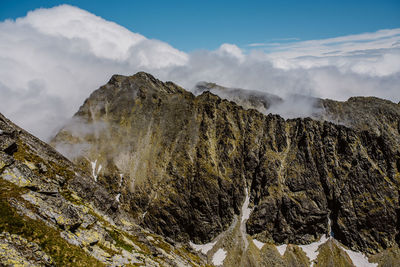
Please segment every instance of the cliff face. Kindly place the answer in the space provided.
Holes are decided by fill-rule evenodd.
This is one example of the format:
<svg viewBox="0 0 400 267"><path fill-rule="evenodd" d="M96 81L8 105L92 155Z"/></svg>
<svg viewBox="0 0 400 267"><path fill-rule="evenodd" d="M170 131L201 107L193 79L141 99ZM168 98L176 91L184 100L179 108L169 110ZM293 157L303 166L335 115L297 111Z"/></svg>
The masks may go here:
<svg viewBox="0 0 400 267"><path fill-rule="evenodd" d="M217 85L216 83L200 82L195 86L194 90L194 94L199 95L203 93L208 91L224 99L232 101L246 109L256 109L262 113L266 113L271 107L277 105L282 104L283 100L279 97L275 95L263 92L252 90L246 90L238 88L229 88Z"/></svg>
<svg viewBox="0 0 400 267"><path fill-rule="evenodd" d="M154 234L134 224L130 215L118 210L118 201L83 171L49 146L12 123L0 114L0 266L104 266L138 265L153 266L188 266L203 266L205 261L199 257L187 247L166 242L164 238Z"/></svg>
<svg viewBox="0 0 400 267"><path fill-rule="evenodd" d="M398 146L400 139L400 105L392 103L392 102L374 97L353 97L344 102L340 102L327 99L321 100L317 103L323 107L324 112L321 112L321 118L331 121L337 124L341 124L360 131L367 131L381 137L389 142L391 146Z"/></svg>
<svg viewBox="0 0 400 267"><path fill-rule="evenodd" d="M118 199L118 209L131 215L136 223L177 241L209 242L238 226L241 230L240 252L246 251L252 238L272 244L308 244L327 234L354 250L375 253L399 245L400 214L399 203L400 180L399 123L400 106L389 102L380 104L381 100L371 99L373 112L366 113L371 106L361 98L355 98L343 103L320 99L325 112L318 115L320 120L310 118L285 120L277 115L265 115L253 109L246 109L207 91L196 97L173 83L163 83L144 72L129 77L114 75L108 83L91 94L70 122L53 140L53 145L67 154L96 180L96 184ZM321 120L329 117L331 122L336 119L349 122L344 126ZM290 253L298 254L295 247ZM335 246L330 244L332 254Z"/></svg>

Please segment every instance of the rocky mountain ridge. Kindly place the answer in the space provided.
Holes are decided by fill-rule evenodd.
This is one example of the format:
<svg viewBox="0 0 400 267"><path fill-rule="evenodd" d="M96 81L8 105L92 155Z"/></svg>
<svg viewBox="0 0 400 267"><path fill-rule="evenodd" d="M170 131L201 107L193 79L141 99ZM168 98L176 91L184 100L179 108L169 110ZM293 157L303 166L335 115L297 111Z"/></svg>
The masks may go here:
<svg viewBox="0 0 400 267"><path fill-rule="evenodd" d="M309 117L313 119L329 121L335 124L343 125L361 131L365 130L373 132L377 135L385 134L385 137L394 138L396 143L400 141L400 133L399 109L400 101L397 105L393 102L375 97L351 97L345 102L328 99L324 99L301 95L289 95L284 99L278 96L260 91L224 87L214 83L200 82L195 87L193 91L197 95L207 91L217 95L223 99L232 101L246 109L255 109L266 115L282 111L282 107L291 110L290 104L297 102L310 106L305 112L299 112L295 108L293 113L289 113L290 117ZM284 102L288 102L286 106Z"/></svg>
<svg viewBox="0 0 400 267"><path fill-rule="evenodd" d="M145 73L139 73L133 76L114 75L109 82L91 94L70 122L53 140L53 145L71 157L75 163L92 175L96 182L119 202L118 209L132 216L134 222L179 242L189 242L193 245L210 242L214 244L206 253L210 263L216 254L225 252L223 264L229 266L252 264L256 266L267 266L265 257L277 245L295 244L304 245L317 241L327 235L337 241L323 244L338 253L316 260L316 264L326 261L351 263L335 242L339 242L351 249L371 254L395 252L399 243L399 184L400 178L399 127L399 106L393 103L367 98L355 98L343 103L320 99L317 104L325 111L312 118L286 120L277 115L266 115L252 108L254 101L247 101L246 109L206 91L197 97L171 82L164 83ZM310 256L304 258L296 245L290 245L293 265L309 265ZM275 251L273 261L279 266L291 266L290 260L283 261ZM272 244L263 254L254 248L257 242ZM347 126L330 123L327 119L341 123L345 121ZM263 108L267 111L269 106L263 103ZM357 107L360 112L350 112Z"/></svg>
<svg viewBox="0 0 400 267"><path fill-rule="evenodd" d="M0 266L149 266L206 266L204 258L198 256L190 247L175 243L134 224L129 214L125 214L118 209L118 201L94 181L92 177L57 152L51 147L23 130L0 114L0 233Z"/></svg>

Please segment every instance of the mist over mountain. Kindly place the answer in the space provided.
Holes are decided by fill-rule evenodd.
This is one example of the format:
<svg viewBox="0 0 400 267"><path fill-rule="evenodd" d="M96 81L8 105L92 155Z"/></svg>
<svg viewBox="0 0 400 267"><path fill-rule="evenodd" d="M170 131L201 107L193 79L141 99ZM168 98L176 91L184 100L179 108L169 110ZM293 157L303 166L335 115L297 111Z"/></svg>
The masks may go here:
<svg viewBox="0 0 400 267"><path fill-rule="evenodd" d="M260 92L228 88L209 83L197 84L196 96L171 82L163 83L149 74L141 72L131 76L114 75L107 84L92 93L72 119L53 139L52 144L94 177L95 181L117 198L120 204L119 208L132 215L135 222L175 241L187 243L207 256L208 262L216 264L215 255L221 255L224 266L271 266L317 265L330 260L335 266L341 262L362 266L347 249L351 248L364 263L374 266L366 257L384 262L397 260L387 248L398 249L399 176L400 108L398 104L382 99L357 97L345 102L305 98L315 104L313 118L284 120L281 116L268 114L268 110L285 102L280 97ZM340 254L315 253L320 244L322 250L334 247ZM293 253L291 263L286 253ZM378 254L391 256L383 260ZM282 255L276 253L276 249L283 249ZM224 100L211 92L224 95ZM308 248L316 255L308 255Z"/></svg>
<svg viewBox="0 0 400 267"><path fill-rule="evenodd" d="M172 46L178 34L167 36L168 43L139 34L143 28L127 28L75 6L63 4L49 8L39 8L28 12L25 16L0 21L0 266L112 266L337 267L388 267L400 265L400 28L384 29L323 39L277 38L244 43L222 43L214 48L183 51ZM239 25L234 34L242 33L244 25L268 21L256 16L267 17L275 4L260 2L229 19L226 10L232 10L231 5L221 8L219 1L205 14L193 13L190 21L176 15L172 2L151 6L151 14L141 9L126 9L130 21L146 13L145 26L177 20L181 23L201 23L214 26ZM284 31L283 24L297 22L295 29L300 29L303 19L297 20L309 3L293 3L289 10L297 12L270 25ZM322 16L329 5L309 8L320 17L321 25L314 25L316 30L332 18ZM346 11L340 3L340 29L344 29ZM189 1L180 4L180 12L197 3ZM126 6L147 6L147 2L126 2ZM14 3L9 2L3 12L9 14ZM217 14L218 23L205 15ZM356 8L366 10L370 2ZM380 6L376 6L373 13L380 14ZM198 40L194 29L189 35ZM363 22L376 21L376 15ZM105 5L99 2L92 11ZM236 25L238 19L249 19ZM228 32L217 33L225 38ZM111 10L119 10L119 3Z"/></svg>
<svg viewBox="0 0 400 267"><path fill-rule="evenodd" d="M0 117L1 181L3 185L1 219L2 263L8 265L12 262L45 265L63 265L68 261L77 266L143 264L147 266L203 266L207 264L230 266L328 266L387 266L395 266L400 262L399 249L400 105L377 98L354 97L345 102L297 96L313 102L314 109L313 118L285 119L267 112L287 100L257 91L227 88L211 83L199 83L196 88L197 96L171 82L163 82L144 72L131 76L113 75L109 82L92 93L69 121L52 140L52 145L72 161L65 158L48 145L24 131L4 117Z"/></svg>
<svg viewBox="0 0 400 267"><path fill-rule="evenodd" d="M0 111L22 126L45 140L49 140L66 121L70 118L93 89L105 83L112 74L130 75L139 71L148 71L163 80L170 80L191 91L199 81L211 82L228 87L234 87L260 91L277 95L283 98L293 94L338 100L346 100L352 96L374 96L399 102L400 80L400 29L394 29L320 40L300 41L270 47L267 52L258 46L239 47L234 44L222 44L216 51L201 50L188 53L180 51L161 41L147 38L141 34L135 33L115 23L103 19L82 9L68 5L63 5L52 8L35 10L16 20L7 20L0 23L0 70L0 94L8 101L3 101ZM280 114L284 114L287 110L275 110Z"/></svg>

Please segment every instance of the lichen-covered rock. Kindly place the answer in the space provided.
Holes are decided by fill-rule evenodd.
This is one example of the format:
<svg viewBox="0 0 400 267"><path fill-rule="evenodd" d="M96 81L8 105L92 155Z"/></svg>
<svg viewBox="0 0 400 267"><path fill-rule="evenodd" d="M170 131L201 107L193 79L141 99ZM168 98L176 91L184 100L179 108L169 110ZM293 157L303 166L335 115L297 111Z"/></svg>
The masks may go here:
<svg viewBox="0 0 400 267"><path fill-rule="evenodd" d="M344 102L335 101L327 99L320 101L319 105L323 107L322 118L324 119L356 129L360 131L368 131L373 133L378 136L382 136L385 140L393 145L400 143L400 110L399 105L387 100L381 99L374 97L352 97Z"/></svg>
<svg viewBox="0 0 400 267"><path fill-rule="evenodd" d="M350 257L338 246L336 242L332 239L327 242L320 247L318 257L317 257L315 266L320 267L318 266L325 267L351 267L355 266Z"/></svg>
<svg viewBox="0 0 400 267"><path fill-rule="evenodd" d="M12 123L0 114L0 266L117 266L134 265L157 266L203 266L204 260L192 251L188 251L186 246L178 246L174 247L163 238L148 231L135 224L129 215L119 210L114 197L87 174L49 146Z"/></svg>
<svg viewBox="0 0 400 267"><path fill-rule="evenodd" d="M3 266L55 266L53 260L45 253L44 253L36 243L30 242L18 235L7 233L9 232L0 233L0 264Z"/></svg>

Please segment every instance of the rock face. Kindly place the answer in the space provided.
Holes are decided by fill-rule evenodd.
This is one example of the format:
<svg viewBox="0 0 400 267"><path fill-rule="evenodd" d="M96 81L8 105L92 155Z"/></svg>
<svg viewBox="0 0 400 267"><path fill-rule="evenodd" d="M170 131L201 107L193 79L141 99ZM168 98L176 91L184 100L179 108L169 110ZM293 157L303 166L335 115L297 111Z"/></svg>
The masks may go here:
<svg viewBox="0 0 400 267"><path fill-rule="evenodd" d="M322 106L324 110L321 115L323 119L331 121L337 124L341 124L360 131L368 131L378 136L380 136L389 142L394 146L400 142L400 106L398 103L397 105L389 101L373 97L351 97L348 101L340 102L327 99L319 101L318 105Z"/></svg>
<svg viewBox="0 0 400 267"><path fill-rule="evenodd" d="M68 125L51 142L90 174L97 185L118 200L118 209L131 215L135 222L175 241L202 243L209 242L228 229L239 215L243 217L242 207L248 191L250 213L245 228L248 234L260 241L278 244L308 244L327 234L332 234L334 238L353 250L374 253L398 246L400 239L400 209L399 202L400 180L399 120L400 106L390 102L369 98L353 98L346 102L319 100L324 112L313 118L285 120L277 115L265 115L248 105L246 109L232 102L222 99L206 90L198 97L170 82L164 83L145 73L139 73L130 77L114 75L109 82L91 94ZM332 256L341 254L333 248ZM269 106L262 104L267 111Z"/></svg>
<svg viewBox="0 0 400 267"><path fill-rule="evenodd" d="M187 247L169 241L134 224L130 216L118 210L118 201L83 171L49 146L12 123L0 114L0 266L111 266L134 265L157 266L197 266L204 265L204 260L186 249Z"/></svg>
<svg viewBox="0 0 400 267"><path fill-rule="evenodd" d="M280 97L275 95L253 90L246 90L238 88L229 88L217 85L216 83L200 82L195 87L194 92L197 96L208 91L219 96L224 99L232 101L246 109L250 108L259 110L262 113L266 112L274 105L280 105L283 101Z"/></svg>

